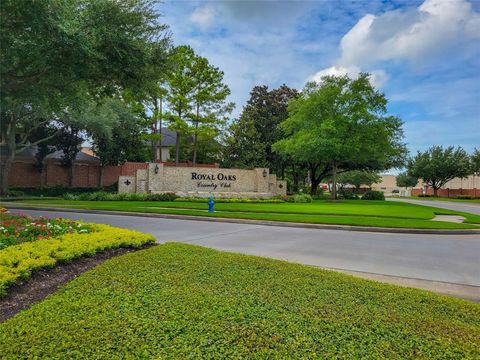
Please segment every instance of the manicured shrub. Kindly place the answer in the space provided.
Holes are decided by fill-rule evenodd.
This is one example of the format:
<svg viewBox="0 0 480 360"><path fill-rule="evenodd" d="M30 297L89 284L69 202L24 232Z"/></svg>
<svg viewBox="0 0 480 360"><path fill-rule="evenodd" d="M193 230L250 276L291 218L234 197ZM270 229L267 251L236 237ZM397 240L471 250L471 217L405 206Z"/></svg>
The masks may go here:
<svg viewBox="0 0 480 360"><path fill-rule="evenodd" d="M294 202L297 203L310 203L312 202L312 198L311 195L307 194L298 194L294 196Z"/></svg>
<svg viewBox="0 0 480 360"><path fill-rule="evenodd" d="M457 199L470 200L478 199L479 198L471 195L457 195L455 198Z"/></svg>
<svg viewBox="0 0 480 360"><path fill-rule="evenodd" d="M174 193L161 193L157 194L147 194L146 199L146 200L151 201L174 201L179 197Z"/></svg>
<svg viewBox="0 0 480 360"><path fill-rule="evenodd" d="M435 197L433 195L425 194L420 194L416 196L419 197L425 197L423 198Z"/></svg>
<svg viewBox="0 0 480 360"><path fill-rule="evenodd" d="M151 235L125 229L116 228L105 225L88 224L94 231L88 234L76 233L70 233L37 241L27 242L10 246L0 251L0 297L4 296L7 292L7 288L20 279L25 279L29 278L32 272L38 269L52 267L58 262L69 261L82 256L91 256L98 252L114 248L127 247L138 248L155 242L155 238Z"/></svg>
<svg viewBox="0 0 480 360"><path fill-rule="evenodd" d="M338 198L340 199L351 200L355 200L359 199L359 196L351 191L347 190L340 190L338 194Z"/></svg>
<svg viewBox="0 0 480 360"><path fill-rule="evenodd" d="M379 191L368 191L362 196L362 200L385 200L385 196L383 192Z"/></svg>
<svg viewBox="0 0 480 360"><path fill-rule="evenodd" d="M7 197L23 197L25 196L25 192L20 190L11 190L7 192Z"/></svg>
<svg viewBox="0 0 480 360"><path fill-rule="evenodd" d="M23 194L18 196L53 197L59 197L63 196L67 193L76 194L89 193L101 191L104 192L117 192L117 185L115 184L110 186L101 188L77 188L55 187L33 188L14 188L10 190L10 192L19 193Z"/></svg>
<svg viewBox="0 0 480 360"><path fill-rule="evenodd" d="M267 199L251 198L214 198L216 203L281 203L285 202L284 198L271 198ZM203 197L179 197L174 201L179 202L207 203L210 198Z"/></svg>

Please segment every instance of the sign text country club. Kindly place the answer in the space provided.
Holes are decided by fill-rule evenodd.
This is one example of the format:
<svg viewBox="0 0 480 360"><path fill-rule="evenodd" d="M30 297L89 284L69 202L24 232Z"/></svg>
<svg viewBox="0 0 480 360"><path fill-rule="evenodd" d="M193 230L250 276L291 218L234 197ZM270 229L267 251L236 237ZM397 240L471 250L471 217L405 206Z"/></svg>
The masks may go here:
<svg viewBox="0 0 480 360"><path fill-rule="evenodd" d="M236 175L229 175L221 173L215 174L202 174L195 172L191 172L191 180L201 180L197 182L197 188L209 188L215 191L218 187L225 188L231 188L231 181L236 181ZM211 183L201 182L204 181L220 181L220 183L216 183L212 182Z"/></svg>

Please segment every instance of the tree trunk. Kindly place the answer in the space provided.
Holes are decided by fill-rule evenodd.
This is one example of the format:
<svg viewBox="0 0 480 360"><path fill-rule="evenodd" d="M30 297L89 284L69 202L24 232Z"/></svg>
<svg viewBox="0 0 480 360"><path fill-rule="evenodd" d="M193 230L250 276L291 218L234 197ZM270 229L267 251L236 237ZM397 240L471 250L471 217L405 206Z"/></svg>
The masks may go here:
<svg viewBox="0 0 480 360"><path fill-rule="evenodd" d="M311 190L310 192L312 196L317 194L317 190L321 179L316 177L316 167L311 165L310 166L310 176L311 186Z"/></svg>
<svg viewBox="0 0 480 360"><path fill-rule="evenodd" d="M299 184L298 174L295 167L295 164L292 164L292 170L293 184L292 185L293 189L291 189L295 192L299 191L298 190L298 182Z"/></svg>
<svg viewBox="0 0 480 360"><path fill-rule="evenodd" d="M0 194L5 195L9 192L9 176L15 155L16 150L15 127L15 120L14 115L12 115L8 124L2 124L5 128L5 132L2 132L2 137L1 142L3 146L6 146L7 152L6 156L0 163L0 179L1 183L0 190ZM2 119L2 123L3 122L8 119Z"/></svg>
<svg viewBox="0 0 480 360"><path fill-rule="evenodd" d="M1 192L2 196L7 194L9 190L9 186L8 182L9 178L9 175L14 158L14 151L13 151L9 148L10 153L8 155L1 163L0 165L1 181Z"/></svg>
<svg viewBox="0 0 480 360"><path fill-rule="evenodd" d="M196 120L194 137L194 141L193 158L193 165L197 164L196 163L197 153L197 144L198 136L199 118L199 105L197 102L196 107Z"/></svg>
<svg viewBox="0 0 480 360"><path fill-rule="evenodd" d="M163 162L162 155L162 126L163 106L163 101L162 97L160 97L159 104L159 121L158 130L159 134L158 147L159 155L158 155L160 162Z"/></svg>
<svg viewBox="0 0 480 360"><path fill-rule="evenodd" d="M337 178L336 180L337 172L337 167L336 163L333 164L332 175L332 200L336 200L337 198Z"/></svg>
<svg viewBox="0 0 480 360"><path fill-rule="evenodd" d="M433 187L433 193L434 197L437 197L438 195L438 187L434 186Z"/></svg>
<svg viewBox="0 0 480 360"><path fill-rule="evenodd" d="M175 164L177 165L179 164L179 160L180 144L180 132L176 132L177 136L176 137L176 149L175 160Z"/></svg>

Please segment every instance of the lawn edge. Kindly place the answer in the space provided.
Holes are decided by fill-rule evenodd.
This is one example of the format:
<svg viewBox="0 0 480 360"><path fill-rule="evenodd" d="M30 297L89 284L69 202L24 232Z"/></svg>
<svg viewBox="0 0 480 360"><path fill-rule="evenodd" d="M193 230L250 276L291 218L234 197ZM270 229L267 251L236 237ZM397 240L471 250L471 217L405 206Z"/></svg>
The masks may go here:
<svg viewBox="0 0 480 360"><path fill-rule="evenodd" d="M53 207L18 205L13 206L4 203L4 206L9 209L26 210L40 210L78 213L132 216L154 218L160 218L184 220L190 220L216 222L244 224L301 228L363 232L388 233L413 234L457 235L471 235L480 234L480 229L427 229L405 228L392 228L364 226L304 223L266 220L241 219L200 216L190 215L147 213L123 211L63 208Z"/></svg>

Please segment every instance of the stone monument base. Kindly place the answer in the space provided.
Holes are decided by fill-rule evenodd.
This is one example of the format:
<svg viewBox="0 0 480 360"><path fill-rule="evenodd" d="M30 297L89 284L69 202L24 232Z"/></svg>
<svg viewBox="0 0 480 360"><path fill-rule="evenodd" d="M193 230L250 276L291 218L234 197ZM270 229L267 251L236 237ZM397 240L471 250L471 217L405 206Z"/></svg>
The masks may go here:
<svg viewBox="0 0 480 360"><path fill-rule="evenodd" d="M269 173L269 169L264 168L246 169L233 169L194 167L179 167L165 166L160 163L150 163L147 169L139 169L134 176L119 176L119 193L174 193L181 197L208 197L212 196L222 198L270 198L276 196L285 196L287 188L286 180L277 180L276 175Z"/></svg>

